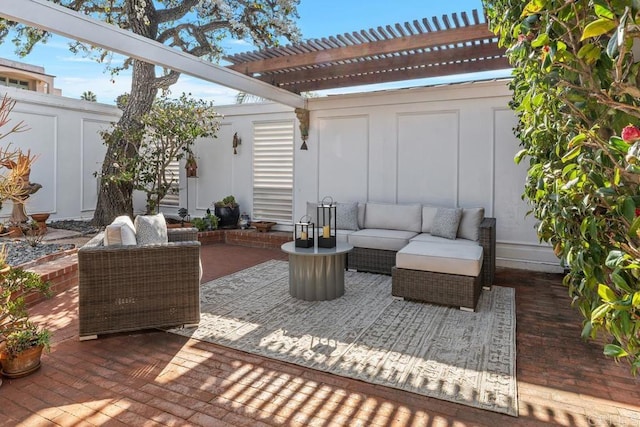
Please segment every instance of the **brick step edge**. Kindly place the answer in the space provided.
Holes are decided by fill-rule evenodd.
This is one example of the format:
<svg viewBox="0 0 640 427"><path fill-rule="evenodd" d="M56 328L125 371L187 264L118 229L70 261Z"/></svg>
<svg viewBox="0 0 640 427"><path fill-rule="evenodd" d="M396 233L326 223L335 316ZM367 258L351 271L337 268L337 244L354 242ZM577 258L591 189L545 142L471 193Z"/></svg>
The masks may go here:
<svg viewBox="0 0 640 427"><path fill-rule="evenodd" d="M278 249L282 244L292 240L292 236L290 232L275 231L265 232L259 232L255 229L224 229L202 232L198 232L198 240L203 244L223 243L256 248L265 248Z"/></svg>
<svg viewBox="0 0 640 427"><path fill-rule="evenodd" d="M73 249L65 252L71 252L65 255L54 257L43 262L42 258L36 262L32 262L30 266L21 267L28 271L34 272L40 275L43 280L49 282L51 286L50 288L52 297L78 285L78 276L77 249ZM42 295L31 295L24 300L28 306L31 306L47 299Z"/></svg>
<svg viewBox="0 0 640 427"><path fill-rule="evenodd" d="M17 266L37 273L46 281L50 281L52 297L68 290L78 285L77 247L54 254ZM221 243L257 248L279 249L282 244L292 240L291 233L275 231L265 232L258 232L254 229L225 229L198 233L198 239L203 245ZM29 307L47 299L41 295L31 295L25 301Z"/></svg>

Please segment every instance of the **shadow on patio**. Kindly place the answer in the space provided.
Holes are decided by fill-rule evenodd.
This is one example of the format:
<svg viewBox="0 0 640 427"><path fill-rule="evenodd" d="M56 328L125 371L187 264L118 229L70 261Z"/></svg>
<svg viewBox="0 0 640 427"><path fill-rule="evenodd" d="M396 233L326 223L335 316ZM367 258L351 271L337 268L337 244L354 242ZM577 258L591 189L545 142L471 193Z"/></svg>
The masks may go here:
<svg viewBox="0 0 640 427"><path fill-rule="evenodd" d="M640 379L632 378L626 365L617 365L603 356L601 343L584 343L580 338L580 316L570 306L566 290L561 283L561 275L506 269L498 269L496 285L516 288L517 340L517 370L520 416L515 418L327 374L158 331L114 335L87 342L77 342L77 287L35 307L35 313L53 327L55 343L50 354L45 355L43 366L37 373L23 379L5 380L0 392L3 399L0 414L8 425L78 425L82 424L151 425L352 425L533 425L547 423L562 425L640 425ZM269 259L286 259L281 251L218 244L201 247L206 281Z"/></svg>

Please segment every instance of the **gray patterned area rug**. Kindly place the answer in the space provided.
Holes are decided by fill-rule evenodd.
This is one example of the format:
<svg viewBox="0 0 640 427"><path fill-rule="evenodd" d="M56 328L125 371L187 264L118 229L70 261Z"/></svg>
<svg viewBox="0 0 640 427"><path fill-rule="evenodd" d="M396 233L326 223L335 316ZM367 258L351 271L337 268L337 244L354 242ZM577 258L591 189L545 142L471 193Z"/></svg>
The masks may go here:
<svg viewBox="0 0 640 427"><path fill-rule="evenodd" d="M514 416L518 415L515 370L515 298L513 289L494 286L490 292L483 291L475 314L456 309L405 301L391 296L391 276L345 271L345 296L332 301L308 302L292 298L288 292L288 263L284 261L269 261L202 285L201 294L201 321L197 328L171 329L170 332L214 343L255 354L339 375Z"/></svg>

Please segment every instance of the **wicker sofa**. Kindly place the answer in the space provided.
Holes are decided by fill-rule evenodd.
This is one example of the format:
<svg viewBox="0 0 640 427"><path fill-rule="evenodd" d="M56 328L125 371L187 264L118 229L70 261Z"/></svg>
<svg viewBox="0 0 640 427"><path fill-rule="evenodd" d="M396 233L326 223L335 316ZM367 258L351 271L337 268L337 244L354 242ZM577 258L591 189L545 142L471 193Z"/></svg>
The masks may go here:
<svg viewBox="0 0 640 427"><path fill-rule="evenodd" d="M197 239L197 228L178 228L167 230L168 243L158 244L103 246L104 233L100 233L78 250L79 298L79 335L81 340L96 338L102 334L199 323L200 317L200 244Z"/></svg>
<svg viewBox="0 0 640 427"><path fill-rule="evenodd" d="M484 208L461 209L459 222L454 227L453 234L443 238L441 233L435 233L434 222L441 212L453 210L432 206L367 202L357 204L357 213L350 213L357 216L357 227L341 228L341 224L350 224L354 221L345 221L338 210L338 239L348 242L354 246L347 259L348 269L392 275L392 295L410 299L474 310L483 287L489 290L493 284L495 272L495 255L496 219L484 217ZM395 265L400 261L411 266L407 268L399 268Z"/></svg>

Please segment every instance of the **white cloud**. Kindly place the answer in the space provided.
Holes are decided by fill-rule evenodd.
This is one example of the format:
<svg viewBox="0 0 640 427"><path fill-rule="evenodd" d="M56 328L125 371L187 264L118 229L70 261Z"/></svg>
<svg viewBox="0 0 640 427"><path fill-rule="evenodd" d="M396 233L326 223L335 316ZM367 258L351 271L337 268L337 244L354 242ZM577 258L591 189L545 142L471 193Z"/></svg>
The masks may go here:
<svg viewBox="0 0 640 427"><path fill-rule="evenodd" d="M213 102L216 105L224 105L235 104L235 100L237 91L220 85L204 81L183 75L176 84L170 88L172 95L178 96L183 93L191 93L193 97L196 97L204 100Z"/></svg>
<svg viewBox="0 0 640 427"><path fill-rule="evenodd" d="M69 49L69 40L56 36L42 45L42 48L46 48L48 50L52 49L61 50L65 50L65 51Z"/></svg>
<svg viewBox="0 0 640 427"><path fill-rule="evenodd" d="M230 39L226 41L229 42L227 43L234 45L253 46L250 42L244 39Z"/></svg>
<svg viewBox="0 0 640 427"><path fill-rule="evenodd" d="M79 99L83 92L91 91L96 94L98 102L115 105L115 99L124 93L131 92L131 74L115 76L112 83L110 76L106 75L101 76L93 74L87 74L88 77L74 76L56 78L56 87L62 90L62 96ZM170 90L172 95L177 97L183 93L190 93L194 97L212 102L216 105L224 105L235 104L237 91L226 87L194 78L183 74L175 85L171 86Z"/></svg>
<svg viewBox="0 0 640 427"><path fill-rule="evenodd" d="M224 41L224 45L245 47L249 47L253 49L254 47L251 43L243 39L230 39Z"/></svg>
<svg viewBox="0 0 640 427"><path fill-rule="evenodd" d="M98 102L114 105L117 97L125 93L130 91L131 84L131 80L130 76L115 76L112 83L110 76L83 77L64 77L56 79L56 87L62 90L62 96L79 99L84 91L90 91L96 94Z"/></svg>
<svg viewBox="0 0 640 427"><path fill-rule="evenodd" d="M58 56L57 55L56 60L64 62L68 62L89 63L95 63L95 60L92 59L87 57L75 56Z"/></svg>

